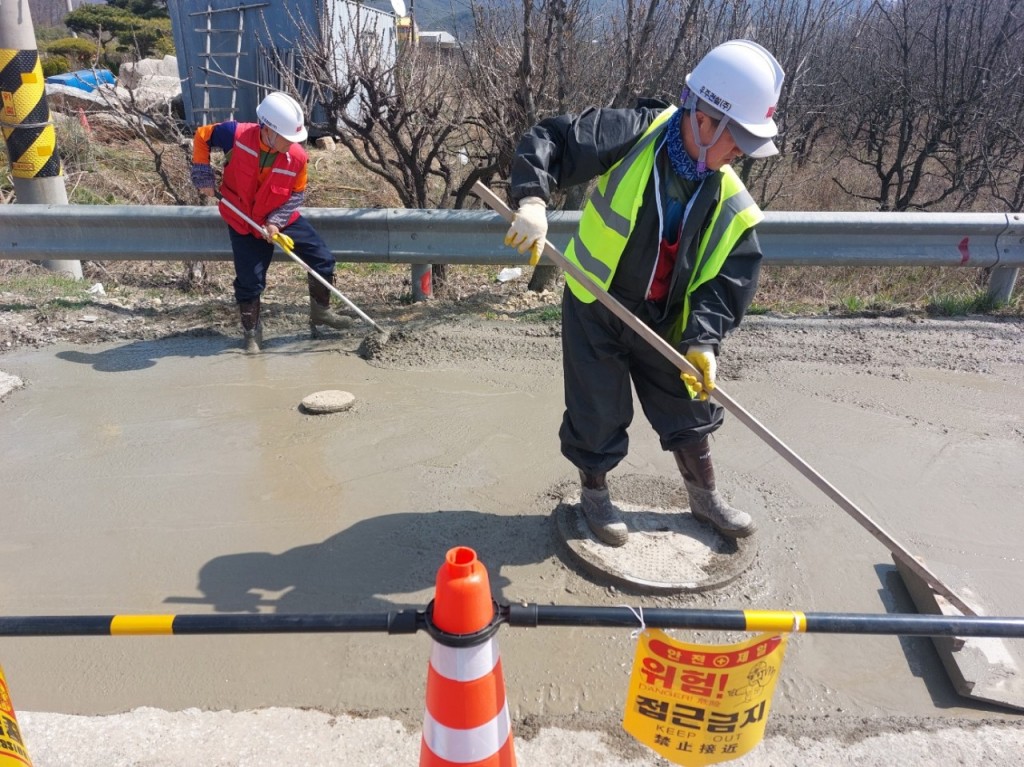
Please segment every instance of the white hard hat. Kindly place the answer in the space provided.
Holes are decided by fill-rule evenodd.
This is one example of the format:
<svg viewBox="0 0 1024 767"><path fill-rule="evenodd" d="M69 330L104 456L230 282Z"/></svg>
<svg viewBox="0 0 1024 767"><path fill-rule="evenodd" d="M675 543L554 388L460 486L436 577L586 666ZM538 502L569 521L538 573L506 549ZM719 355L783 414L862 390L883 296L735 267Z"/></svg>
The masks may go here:
<svg viewBox="0 0 1024 767"><path fill-rule="evenodd" d="M773 119L784 78L784 73L779 63L766 49L754 42L740 39L727 41L708 52L686 78L683 106L691 109L695 106L715 117L722 117L738 147L750 157L764 157L775 155L778 151L771 139L777 135L778 129Z"/></svg>
<svg viewBox="0 0 1024 767"><path fill-rule="evenodd" d="M267 95L258 106L256 112L258 121L272 130L287 141L296 142L304 141L308 135L304 123L304 114L302 108L296 100L282 92L272 92Z"/></svg>

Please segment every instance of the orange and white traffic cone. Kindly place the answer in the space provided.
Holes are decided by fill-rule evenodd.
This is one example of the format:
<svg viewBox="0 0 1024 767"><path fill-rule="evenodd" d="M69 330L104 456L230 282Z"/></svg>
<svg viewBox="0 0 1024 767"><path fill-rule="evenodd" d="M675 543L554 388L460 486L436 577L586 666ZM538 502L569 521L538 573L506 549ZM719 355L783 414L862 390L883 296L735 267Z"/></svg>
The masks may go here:
<svg viewBox="0 0 1024 767"><path fill-rule="evenodd" d="M2 666L0 666L0 767L32 767L32 763L24 745L11 698L8 689Z"/></svg>
<svg viewBox="0 0 1024 767"><path fill-rule="evenodd" d="M433 639L428 675L420 763L420 767L515 767L516 763L502 668L495 635L499 626L486 568L477 558L475 551L467 547L457 547L448 551L436 579L435 597L426 613L427 629Z"/></svg>

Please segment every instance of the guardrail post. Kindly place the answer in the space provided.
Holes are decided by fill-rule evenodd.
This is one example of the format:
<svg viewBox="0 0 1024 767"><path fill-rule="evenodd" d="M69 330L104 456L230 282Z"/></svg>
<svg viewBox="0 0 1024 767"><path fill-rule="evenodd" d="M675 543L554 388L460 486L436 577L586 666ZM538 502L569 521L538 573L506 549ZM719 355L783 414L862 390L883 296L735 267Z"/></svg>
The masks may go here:
<svg viewBox="0 0 1024 767"><path fill-rule="evenodd" d="M989 278L988 297L991 301L1001 304L1007 304L1011 301L1014 287L1018 275L1019 269L1006 267L998 268L992 270Z"/></svg>
<svg viewBox="0 0 1024 767"><path fill-rule="evenodd" d="M990 271L987 297L990 301L1000 304L1008 304L1011 300L1019 269L1019 260L1024 249L1024 213L1006 214L1006 227L996 239L997 262ZM1009 263L1015 266L1000 266L1001 263Z"/></svg>
<svg viewBox="0 0 1024 767"><path fill-rule="evenodd" d="M426 300L433 297L432 284L432 264L412 264L411 269L412 294L413 300L417 302Z"/></svg>

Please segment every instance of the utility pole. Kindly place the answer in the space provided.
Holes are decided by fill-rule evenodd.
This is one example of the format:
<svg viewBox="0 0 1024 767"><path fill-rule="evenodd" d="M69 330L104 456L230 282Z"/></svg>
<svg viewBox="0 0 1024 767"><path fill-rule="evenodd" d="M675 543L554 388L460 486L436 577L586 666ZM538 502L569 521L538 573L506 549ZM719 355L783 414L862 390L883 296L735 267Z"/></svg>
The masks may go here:
<svg viewBox="0 0 1024 767"><path fill-rule="evenodd" d="M73 0L67 0L67 9L69 14L74 11ZM71 34L73 38L77 38L77 32L71 30Z"/></svg>
<svg viewBox="0 0 1024 767"><path fill-rule="evenodd" d="M23 0L0 0L0 124L7 150L17 203L34 204L68 205L68 201L56 139L56 134L46 98L44 80L28 3ZM76 280L82 279L81 263L77 260L48 260L41 263L45 268L70 274Z"/></svg>

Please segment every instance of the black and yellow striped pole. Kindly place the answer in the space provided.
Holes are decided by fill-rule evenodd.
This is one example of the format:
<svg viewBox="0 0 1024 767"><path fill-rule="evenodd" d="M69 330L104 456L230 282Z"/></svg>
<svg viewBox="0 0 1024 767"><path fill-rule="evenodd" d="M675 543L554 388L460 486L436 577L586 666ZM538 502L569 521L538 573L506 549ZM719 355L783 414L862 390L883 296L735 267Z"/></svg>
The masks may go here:
<svg viewBox="0 0 1024 767"><path fill-rule="evenodd" d="M7 150L17 203L67 205L68 201L54 127L46 98L45 83L28 3L0 0L0 123ZM42 262L45 268L68 273L77 280L82 278L81 262L76 260L48 260Z"/></svg>
<svg viewBox="0 0 1024 767"><path fill-rule="evenodd" d="M497 606L498 622L513 627L562 627L575 626L639 628L639 615L649 628L750 632L859 634L906 636L935 636L1024 638L1024 617L959 616L907 614L812 613L790 610L709 610L674 608L645 608L514 604ZM45 616L0 616L0 637L83 636L132 636L273 633L368 633L409 634L428 629L425 611L409 610L362 614L140 614Z"/></svg>

